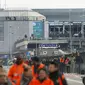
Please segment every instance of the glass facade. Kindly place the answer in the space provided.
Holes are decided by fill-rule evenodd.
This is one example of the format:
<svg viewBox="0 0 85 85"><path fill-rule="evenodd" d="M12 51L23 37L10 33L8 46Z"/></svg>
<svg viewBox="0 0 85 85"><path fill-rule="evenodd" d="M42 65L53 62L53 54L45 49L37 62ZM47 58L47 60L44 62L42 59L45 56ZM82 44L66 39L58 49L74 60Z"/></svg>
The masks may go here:
<svg viewBox="0 0 85 85"><path fill-rule="evenodd" d="M60 39L65 39L69 41L69 45L71 49L72 46L72 49L77 49L77 50L84 47L85 44L82 44L83 40L84 42L85 36L85 22L63 22L62 23L63 24L58 24L62 22L60 22L56 23L54 21L54 25L53 23L51 24L49 24L49 35L50 39L55 39L53 40Z"/></svg>
<svg viewBox="0 0 85 85"><path fill-rule="evenodd" d="M73 24L71 28L72 37L81 37L81 30L82 24L80 23L73 23Z"/></svg>
<svg viewBox="0 0 85 85"><path fill-rule="evenodd" d="M49 37L53 38L51 39L55 38L55 39L59 37L71 37L69 36L74 37L82 37L82 23L80 22L81 23L75 22L77 23L73 22L70 23L68 21L67 23L63 22L63 23L58 25L57 23L55 24L56 23L52 24L49 24ZM84 32L84 38L85 36L85 24L83 28ZM71 31L71 36L70 34Z"/></svg>
<svg viewBox="0 0 85 85"><path fill-rule="evenodd" d="M53 24L49 24L49 37L51 37L55 39L57 37L61 37L63 33L63 24L59 24L55 23Z"/></svg>
<svg viewBox="0 0 85 85"><path fill-rule="evenodd" d="M4 41L4 21L0 21L0 41Z"/></svg>
<svg viewBox="0 0 85 85"><path fill-rule="evenodd" d="M84 26L84 38L85 36L85 24Z"/></svg>

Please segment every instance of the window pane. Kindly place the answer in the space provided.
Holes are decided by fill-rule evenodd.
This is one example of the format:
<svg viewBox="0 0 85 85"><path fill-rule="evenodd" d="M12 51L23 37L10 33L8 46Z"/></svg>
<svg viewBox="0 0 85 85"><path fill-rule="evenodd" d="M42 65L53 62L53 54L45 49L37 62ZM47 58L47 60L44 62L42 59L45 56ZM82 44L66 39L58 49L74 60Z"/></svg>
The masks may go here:
<svg viewBox="0 0 85 85"><path fill-rule="evenodd" d="M3 41L4 39L4 22L0 22L0 41Z"/></svg>

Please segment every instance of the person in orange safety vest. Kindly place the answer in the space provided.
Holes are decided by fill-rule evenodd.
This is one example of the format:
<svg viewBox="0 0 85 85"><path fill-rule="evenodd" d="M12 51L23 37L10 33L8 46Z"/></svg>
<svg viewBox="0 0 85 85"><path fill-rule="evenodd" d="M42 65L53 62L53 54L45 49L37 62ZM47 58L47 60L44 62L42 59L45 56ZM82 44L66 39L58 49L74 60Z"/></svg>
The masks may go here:
<svg viewBox="0 0 85 85"><path fill-rule="evenodd" d="M61 56L60 59L60 70L62 73L62 75L65 70L65 61L64 56Z"/></svg>
<svg viewBox="0 0 85 85"><path fill-rule="evenodd" d="M32 73L32 68L29 66L25 67L24 66L24 71L20 80L19 78L16 85L29 85L31 82L33 78Z"/></svg>
<svg viewBox="0 0 85 85"><path fill-rule="evenodd" d="M33 79L29 85L54 85L53 81L48 78L47 72L45 68L42 68L38 70L38 77L37 78L33 78Z"/></svg>
<svg viewBox="0 0 85 85"><path fill-rule="evenodd" d="M64 61L65 61L63 57L60 58L60 63L64 63Z"/></svg>
<svg viewBox="0 0 85 85"><path fill-rule="evenodd" d="M33 76L36 77L38 76L37 71L38 70L45 67L45 65L39 62L39 58L35 56L36 57L32 57L32 61L33 63L32 68Z"/></svg>
<svg viewBox="0 0 85 85"><path fill-rule="evenodd" d="M22 77L21 76L23 72L23 64L24 66L23 59L22 60L21 56L18 55L16 58L17 58L16 63L11 66L8 72L8 78L13 82L16 84L18 79Z"/></svg>

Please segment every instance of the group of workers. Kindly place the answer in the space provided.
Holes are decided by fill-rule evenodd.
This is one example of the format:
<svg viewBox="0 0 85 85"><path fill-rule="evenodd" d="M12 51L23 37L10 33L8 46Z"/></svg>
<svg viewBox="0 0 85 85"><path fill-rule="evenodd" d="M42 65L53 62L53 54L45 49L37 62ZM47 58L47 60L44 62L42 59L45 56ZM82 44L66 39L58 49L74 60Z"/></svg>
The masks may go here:
<svg viewBox="0 0 85 85"><path fill-rule="evenodd" d="M32 57L32 63L31 67L29 64L23 62L23 59L19 56L16 57L16 62L11 66L8 72L5 71L1 65L0 68L0 85L68 85L66 80L64 74L61 74L59 70L59 66L57 62L50 62L48 66L49 67L47 67L39 61L39 58L35 56L36 57Z"/></svg>

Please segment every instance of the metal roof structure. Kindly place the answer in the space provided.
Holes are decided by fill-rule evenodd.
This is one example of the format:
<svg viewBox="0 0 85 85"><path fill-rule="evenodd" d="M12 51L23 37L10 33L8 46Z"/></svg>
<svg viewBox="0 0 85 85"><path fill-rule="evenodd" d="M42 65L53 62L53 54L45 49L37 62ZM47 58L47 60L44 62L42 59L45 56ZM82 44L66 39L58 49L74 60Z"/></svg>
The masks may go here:
<svg viewBox="0 0 85 85"><path fill-rule="evenodd" d="M68 20L73 21L85 21L85 9L31 9L33 10L44 15L44 17L45 15L48 21L52 19L55 19L53 20L58 19L61 21L70 21Z"/></svg>
<svg viewBox="0 0 85 85"><path fill-rule="evenodd" d="M19 17L23 16L30 17L37 17L41 20L45 19L47 18L43 15L37 12L30 10L6 10L2 9L1 11L0 9L0 17L6 17L4 16L11 17Z"/></svg>
<svg viewBox="0 0 85 85"><path fill-rule="evenodd" d="M85 15L85 9L32 9L35 11L40 13L44 15L44 14L47 15L68 15L70 11L72 14L79 14L77 13L82 14L84 12Z"/></svg>

